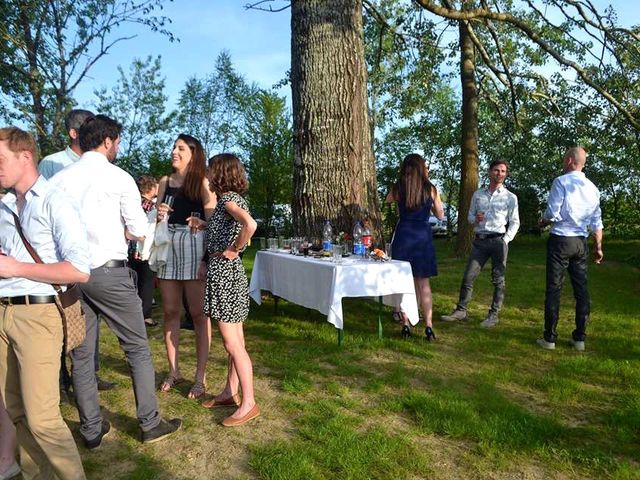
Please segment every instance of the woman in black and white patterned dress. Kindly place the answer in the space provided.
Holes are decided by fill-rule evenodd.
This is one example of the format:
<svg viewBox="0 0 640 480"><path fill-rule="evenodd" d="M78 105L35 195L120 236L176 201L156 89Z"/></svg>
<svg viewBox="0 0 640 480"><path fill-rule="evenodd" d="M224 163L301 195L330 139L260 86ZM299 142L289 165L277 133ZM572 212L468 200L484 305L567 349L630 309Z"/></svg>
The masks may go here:
<svg viewBox="0 0 640 480"><path fill-rule="evenodd" d="M239 253L243 250L256 229L256 223L249 213L247 204L242 194L246 192L248 184L245 171L239 159L231 154L219 154L209 160L209 173L210 189L218 196L218 203L207 225L207 250L208 258L206 279L204 313L217 323L229 358L226 386L220 394L202 404L208 408L223 406L237 406L236 411L222 422L224 426L239 426L260 415L260 411L254 399L252 362L245 348L243 324L248 315L249 309L248 280ZM239 388L242 392L242 401L237 400Z"/></svg>

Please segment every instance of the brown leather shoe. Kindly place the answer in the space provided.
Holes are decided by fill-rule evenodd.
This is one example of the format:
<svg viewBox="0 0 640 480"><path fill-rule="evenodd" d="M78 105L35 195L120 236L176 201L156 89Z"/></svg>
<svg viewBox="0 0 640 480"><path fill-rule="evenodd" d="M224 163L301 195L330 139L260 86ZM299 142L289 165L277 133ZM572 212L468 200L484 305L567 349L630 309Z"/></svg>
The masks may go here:
<svg viewBox="0 0 640 480"><path fill-rule="evenodd" d="M222 421L222 425L226 427L234 427L242 425L259 416L261 411L256 403L253 408L243 417L239 418L228 417Z"/></svg>
<svg viewBox="0 0 640 480"><path fill-rule="evenodd" d="M206 408L212 408L227 407L232 406L239 407L240 405L237 395L232 396L226 399L216 401L215 398L212 398L203 402L202 401L202 406Z"/></svg>

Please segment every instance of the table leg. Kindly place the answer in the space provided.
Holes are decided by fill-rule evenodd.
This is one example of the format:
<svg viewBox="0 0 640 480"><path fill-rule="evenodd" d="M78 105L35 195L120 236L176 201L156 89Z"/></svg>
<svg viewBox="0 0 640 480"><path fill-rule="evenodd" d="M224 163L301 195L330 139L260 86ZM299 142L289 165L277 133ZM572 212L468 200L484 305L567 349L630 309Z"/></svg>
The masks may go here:
<svg viewBox="0 0 640 480"><path fill-rule="evenodd" d="M338 345L341 346L343 345L344 338L344 334L343 329L338 329Z"/></svg>
<svg viewBox="0 0 640 480"><path fill-rule="evenodd" d="M378 315L378 333L379 339L382 339L383 337L382 319L383 303L382 296L379 296Z"/></svg>
<svg viewBox="0 0 640 480"><path fill-rule="evenodd" d="M278 314L278 306L280 297L275 295L273 295L274 301L274 316L277 316Z"/></svg>

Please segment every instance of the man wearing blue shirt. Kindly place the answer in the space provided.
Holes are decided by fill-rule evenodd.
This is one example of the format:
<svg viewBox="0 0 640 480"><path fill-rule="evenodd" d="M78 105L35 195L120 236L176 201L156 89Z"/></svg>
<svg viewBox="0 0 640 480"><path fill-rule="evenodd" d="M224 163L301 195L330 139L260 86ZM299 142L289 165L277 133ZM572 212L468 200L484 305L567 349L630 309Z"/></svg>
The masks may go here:
<svg viewBox="0 0 640 480"><path fill-rule="evenodd" d="M492 264L492 282L494 286L493 300L486 318L479 324L486 328L494 327L499 321L499 314L504 300L506 264L508 253L508 245L515 236L520 226L517 197L503 185L508 173L508 163L503 160L493 160L488 167L489 185L474 192L468 214L468 222L474 226L475 235L470 256L462 280L458 303L453 313L440 317L444 321L467 320L467 306L472 297L473 283L490 257Z"/></svg>
<svg viewBox="0 0 640 480"><path fill-rule="evenodd" d="M85 283L89 278L89 256L85 229L78 221L79 213L73 201L39 175L36 166L36 145L31 135L15 127L0 129L0 187L10 189L0 202L0 390L10 417L16 427L24 478L58 478L62 480L86 479L74 439L60 414L58 381L63 335L61 316L54 302L56 293L51 284ZM16 228L14 214L18 216L25 235L44 263L35 263L26 248Z"/></svg>
<svg viewBox="0 0 640 480"><path fill-rule="evenodd" d="M62 169L78 161L82 153L79 143L79 129L83 122L88 118L93 117L93 113L87 110L74 109L69 112L65 118L65 128L68 134L70 141L69 145L63 150L49 155L42 159L38 166L38 170L41 175L47 179L49 179Z"/></svg>
<svg viewBox="0 0 640 480"><path fill-rule="evenodd" d="M550 236L547 243L545 317L544 336L536 342L544 349L554 349L557 336L556 328L558 321L560 300L565 270L569 273L576 301L575 318L576 327L572 334L571 343L577 351L585 350L586 327L590 312L590 300L587 284L587 274L588 252L587 239L590 229L595 241L594 258L595 264L600 264L603 258L602 242L603 238L599 191L582 171L586 161L586 151L580 147L573 147L566 152L563 162L564 174L554 179L549 195L547 208L540 222L541 226L552 224Z"/></svg>

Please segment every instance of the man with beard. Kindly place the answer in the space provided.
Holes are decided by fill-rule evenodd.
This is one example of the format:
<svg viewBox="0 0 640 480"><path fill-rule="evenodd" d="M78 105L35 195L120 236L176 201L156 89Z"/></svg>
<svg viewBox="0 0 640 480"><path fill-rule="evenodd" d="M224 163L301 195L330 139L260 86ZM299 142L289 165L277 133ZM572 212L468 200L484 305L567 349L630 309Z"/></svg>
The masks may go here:
<svg viewBox="0 0 640 480"><path fill-rule="evenodd" d="M51 180L60 188L76 199L81 211L80 220L86 225L91 259L91 280L82 286L83 304L87 319L87 336L84 342L71 353L73 364L73 386L80 416L80 432L88 449L97 449L110 430L110 423L103 419L100 411L93 360L97 330L97 316L100 314L117 337L126 357L131 372L142 441L146 443L158 441L177 431L182 423L180 419L165 420L160 417L155 389L155 375L148 344L141 303L132 273L127 264L127 240L143 240L147 227L147 219L140 205L139 193L134 180L128 173L113 164L118 152L122 127L119 123L104 115L99 115L84 122L80 129L80 144L83 154L79 161L59 173Z"/></svg>
<svg viewBox="0 0 640 480"><path fill-rule="evenodd" d="M505 276L508 253L508 245L514 238L520 226L517 196L509 191L504 184L508 174L508 165L506 161L498 159L491 162L488 169L489 185L485 188L481 188L473 194L468 214L468 222L474 226L475 235L470 256L463 277L460 289L458 304L452 314L440 317L444 321L453 321L466 320L468 316L467 308L472 296L474 282L487 261L491 258L492 266L491 276L494 287L493 299L487 317L479 324L483 327L490 328L497 326L505 292Z"/></svg>

